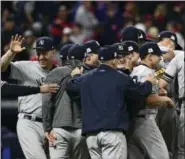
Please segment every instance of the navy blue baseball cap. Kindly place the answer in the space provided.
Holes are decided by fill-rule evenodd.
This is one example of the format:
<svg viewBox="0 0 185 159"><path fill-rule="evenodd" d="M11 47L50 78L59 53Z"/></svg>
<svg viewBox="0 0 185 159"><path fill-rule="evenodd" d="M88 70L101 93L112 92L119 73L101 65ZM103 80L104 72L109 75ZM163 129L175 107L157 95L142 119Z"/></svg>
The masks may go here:
<svg viewBox="0 0 185 159"><path fill-rule="evenodd" d="M84 46L83 45L75 44L68 50L68 56L66 57L70 60L72 59L83 60L85 58L85 54L86 50Z"/></svg>
<svg viewBox="0 0 185 159"><path fill-rule="evenodd" d="M139 40L143 39L143 36L140 31L136 28L132 26L127 27L123 28L121 38L121 42L123 42L127 40L136 41L134 42L139 43Z"/></svg>
<svg viewBox="0 0 185 159"><path fill-rule="evenodd" d="M159 33L158 37L158 41L160 41L165 38L169 38L170 39L176 44L177 42L177 38L176 34L172 33L174 32L168 31L163 31Z"/></svg>
<svg viewBox="0 0 185 159"><path fill-rule="evenodd" d="M89 42L88 40L85 44L84 42L84 46L86 49L86 53L89 54L93 53L94 54L98 54L98 52L100 48L100 44L97 42L99 41L91 40Z"/></svg>
<svg viewBox="0 0 185 159"><path fill-rule="evenodd" d="M145 33L142 29L138 29L140 33L140 41L144 43L145 42L156 42L154 40L147 38L146 34Z"/></svg>
<svg viewBox="0 0 185 159"><path fill-rule="evenodd" d="M137 43L133 41L124 41L122 44L126 46L127 52L131 53L134 52L139 52L139 47Z"/></svg>
<svg viewBox="0 0 185 159"><path fill-rule="evenodd" d="M157 43L153 42L148 42L144 43L139 49L140 57L142 59L149 54L157 55L158 56L162 56L162 53Z"/></svg>
<svg viewBox="0 0 185 159"><path fill-rule="evenodd" d="M125 56L130 54L128 51L127 46L125 44L121 43L116 43L111 46L116 47L118 55Z"/></svg>
<svg viewBox="0 0 185 159"><path fill-rule="evenodd" d="M119 57L118 52L116 51L118 51L116 46L110 45L108 46L106 46L102 48L100 48L98 55L99 60L102 61L106 61L114 59L118 57Z"/></svg>
<svg viewBox="0 0 185 159"><path fill-rule="evenodd" d="M69 49L74 45L72 44L67 44L63 46L60 50L60 55L61 59L66 60L67 60L68 53Z"/></svg>
<svg viewBox="0 0 185 159"><path fill-rule="evenodd" d="M51 50L55 49L53 40L49 37L41 37L37 39L36 42L36 47L32 49L35 49L40 50L38 49L43 50Z"/></svg>
<svg viewBox="0 0 185 159"><path fill-rule="evenodd" d="M159 33L158 37L158 41L160 41L165 38L169 38L170 39L175 43L176 47L176 49L181 50L182 50L182 47L178 44L178 40L176 34L170 31L163 31Z"/></svg>

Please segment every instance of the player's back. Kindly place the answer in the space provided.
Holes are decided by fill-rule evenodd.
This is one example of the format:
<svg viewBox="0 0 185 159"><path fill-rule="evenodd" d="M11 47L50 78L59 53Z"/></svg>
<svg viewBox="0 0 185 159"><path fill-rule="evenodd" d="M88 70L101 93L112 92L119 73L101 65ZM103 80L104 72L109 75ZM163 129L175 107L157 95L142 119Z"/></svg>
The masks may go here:
<svg viewBox="0 0 185 159"><path fill-rule="evenodd" d="M134 68L130 75L134 81L135 82L145 82L145 77L149 75L154 73L156 71L152 69L145 65L142 64Z"/></svg>
<svg viewBox="0 0 185 159"><path fill-rule="evenodd" d="M146 81L146 77L151 74L154 74L155 72L155 70L148 67L147 65L142 64L138 66L136 67L135 67L130 75L132 77L133 81L137 83L138 82L142 82L142 83ZM147 113L152 114L156 114L157 110L156 112L156 109L144 109L146 110L142 110L138 113L142 115ZM152 93L158 93L159 89L158 86L153 86L152 89Z"/></svg>

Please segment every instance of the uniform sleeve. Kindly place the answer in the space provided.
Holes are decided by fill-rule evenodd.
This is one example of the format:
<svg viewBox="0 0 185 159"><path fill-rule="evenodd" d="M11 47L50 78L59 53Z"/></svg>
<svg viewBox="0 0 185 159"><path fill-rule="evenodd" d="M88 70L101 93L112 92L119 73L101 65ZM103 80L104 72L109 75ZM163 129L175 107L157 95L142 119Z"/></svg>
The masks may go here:
<svg viewBox="0 0 185 159"><path fill-rule="evenodd" d="M178 61L176 57L177 57L177 56L173 59L172 60L169 64L162 78L166 81L170 83L174 80L173 79L177 73L178 67Z"/></svg>
<svg viewBox="0 0 185 159"><path fill-rule="evenodd" d="M152 83L148 81L147 81L143 83L137 82L139 83L134 83L131 78L129 81L128 88L126 94L127 99L130 100L139 100L142 98L140 97L145 97L145 98L151 94L152 92Z"/></svg>
<svg viewBox="0 0 185 159"><path fill-rule="evenodd" d="M87 75L85 74L83 75L77 75L75 76L70 80L69 81L66 89L70 96L72 93L80 93L80 89L85 76Z"/></svg>
<svg viewBox="0 0 185 159"><path fill-rule="evenodd" d="M33 94L40 93L40 87L36 87L28 86L19 85L4 83L1 88L1 93L2 97L16 97L29 95Z"/></svg>
<svg viewBox="0 0 185 159"><path fill-rule="evenodd" d="M146 102L146 98L151 94L152 90L152 85L151 83L147 81L143 83L135 83L131 80L129 83L129 87L126 93L126 97L125 97L127 105L127 108L129 113L131 117L131 118L135 116L140 110L145 109Z"/></svg>
<svg viewBox="0 0 185 159"><path fill-rule="evenodd" d="M30 66L31 62L29 61L19 61L17 62L11 62L10 65L10 78L22 81L24 80L26 75L31 73L30 70L31 64Z"/></svg>

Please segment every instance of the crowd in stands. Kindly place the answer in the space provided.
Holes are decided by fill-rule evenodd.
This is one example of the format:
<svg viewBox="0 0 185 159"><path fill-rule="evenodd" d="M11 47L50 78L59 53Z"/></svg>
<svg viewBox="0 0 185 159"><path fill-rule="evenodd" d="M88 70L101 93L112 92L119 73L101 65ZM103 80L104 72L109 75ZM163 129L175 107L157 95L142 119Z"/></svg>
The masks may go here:
<svg viewBox="0 0 185 159"><path fill-rule="evenodd" d="M88 40L93 39L97 40L102 46L114 43L120 41L120 35L122 30L125 26L134 25L144 31L150 39L156 39L156 37L160 31L167 29L176 33L180 45L184 48L184 32L183 28L185 21L185 3L181 2L136 2L132 1L128 2L95 1L71 2L49 1L48 2L34 1L16 1L12 2L3 2L1 12L2 16L1 29L2 36L1 37L1 56L8 50L10 40L12 35L17 33L22 34L25 38L25 42L24 44L26 48L25 52L16 57L14 60L36 60L36 55L34 50L31 49L35 46L36 39L41 36L51 36L55 43L56 49L59 50L65 43L76 43L81 44ZM56 58L56 63L60 64L59 58Z"/></svg>

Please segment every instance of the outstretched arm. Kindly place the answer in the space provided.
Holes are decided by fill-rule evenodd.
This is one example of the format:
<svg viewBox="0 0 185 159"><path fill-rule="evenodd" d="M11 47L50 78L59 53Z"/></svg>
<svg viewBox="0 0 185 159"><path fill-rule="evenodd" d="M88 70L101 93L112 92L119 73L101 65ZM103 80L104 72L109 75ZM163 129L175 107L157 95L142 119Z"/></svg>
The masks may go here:
<svg viewBox="0 0 185 159"><path fill-rule="evenodd" d="M1 88L2 97L7 97L11 96L15 97L24 96L40 93L44 93L53 92L53 93L57 91L58 87L56 84L53 84L43 85L39 87L28 86L12 84L4 83Z"/></svg>
<svg viewBox="0 0 185 159"><path fill-rule="evenodd" d="M4 72L6 71L11 61L12 61L16 54L17 54L23 51L24 50L26 50L24 49L26 48L21 46L23 42L24 38L21 36L19 36L18 34L14 36L13 35L10 43L10 49L2 56L1 61L1 71Z"/></svg>

